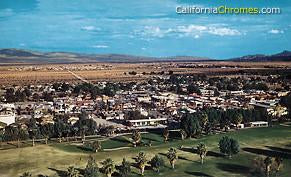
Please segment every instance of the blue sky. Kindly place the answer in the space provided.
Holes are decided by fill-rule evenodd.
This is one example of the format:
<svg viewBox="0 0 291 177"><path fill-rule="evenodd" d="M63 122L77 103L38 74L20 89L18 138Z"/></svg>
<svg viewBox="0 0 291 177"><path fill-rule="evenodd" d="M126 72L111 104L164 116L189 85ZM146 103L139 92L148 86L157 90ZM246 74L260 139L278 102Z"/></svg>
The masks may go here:
<svg viewBox="0 0 291 177"><path fill-rule="evenodd" d="M291 1L287 0L159 0L148 0L144 1L130 0L45 0L0 0L0 48L17 48L44 51L56 51L103 54L110 53L126 54L158 57L183 55L192 56L198 56L222 59L257 53L270 54L286 50L291 50ZM250 7L281 7L282 13L274 15L204 15L198 14L194 15L179 15L175 13L176 6L194 6L211 7L220 5Z"/></svg>

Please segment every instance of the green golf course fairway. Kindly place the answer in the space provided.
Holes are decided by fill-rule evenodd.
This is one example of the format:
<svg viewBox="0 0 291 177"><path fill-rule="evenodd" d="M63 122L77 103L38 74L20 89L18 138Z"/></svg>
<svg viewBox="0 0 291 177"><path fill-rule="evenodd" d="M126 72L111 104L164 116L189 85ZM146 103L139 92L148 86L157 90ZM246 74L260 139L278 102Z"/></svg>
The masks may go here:
<svg viewBox="0 0 291 177"><path fill-rule="evenodd" d="M287 176L291 174L291 125L279 125L269 128L255 128L239 130L221 134L204 136L198 139L189 139L181 140L171 132L169 142L164 143L163 138L160 134L151 133L147 134L142 134L142 141L147 142L152 140L152 147L139 147L133 148L129 141L130 136L114 138L102 142L102 148L107 149L123 147L129 147L124 149L94 153L77 145L71 144L49 144L51 145L38 144L34 147L28 147L16 149L0 150L0 171L1 177L16 177L27 171L34 175L32 176L61 174L65 172L69 166L73 166L78 169L84 169L86 165L88 157L91 153L95 158L101 168L100 162L107 158L112 158L118 166L124 157L129 161L133 163L136 155L141 151L145 152L149 161L156 153L165 159L165 167L161 168L160 173L156 173L148 167L145 171L145 176L165 176L169 177L184 176L215 176L213 177L225 176L255 176L252 172L253 166L252 162L254 158L259 156L266 157L266 155L273 156L280 155L283 159L283 167L278 176ZM227 135L237 140L240 145L240 153L229 159L220 154L218 147L218 143L221 137ZM203 165L200 164L200 160L198 155L192 152L192 147L196 147L199 142L203 142L207 145L208 153ZM176 163L175 169L170 169L170 165L165 155L170 147L177 147L179 158ZM140 176L137 168L133 167L131 176ZM179 149L182 144L183 148Z"/></svg>

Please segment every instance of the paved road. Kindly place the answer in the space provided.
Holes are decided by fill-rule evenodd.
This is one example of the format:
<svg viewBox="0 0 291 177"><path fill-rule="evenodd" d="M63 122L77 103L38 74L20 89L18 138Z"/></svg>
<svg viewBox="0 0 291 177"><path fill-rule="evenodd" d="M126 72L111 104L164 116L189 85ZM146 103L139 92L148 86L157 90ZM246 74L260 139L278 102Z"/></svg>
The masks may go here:
<svg viewBox="0 0 291 177"><path fill-rule="evenodd" d="M73 72L69 70L67 70L68 72L78 79L86 83L89 83L89 81L85 79Z"/></svg>

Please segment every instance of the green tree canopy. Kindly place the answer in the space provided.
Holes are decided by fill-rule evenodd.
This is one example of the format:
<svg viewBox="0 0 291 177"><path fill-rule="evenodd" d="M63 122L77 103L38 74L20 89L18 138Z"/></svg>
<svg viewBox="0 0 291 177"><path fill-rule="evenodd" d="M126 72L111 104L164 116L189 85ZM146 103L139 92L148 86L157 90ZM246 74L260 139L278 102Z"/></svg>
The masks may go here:
<svg viewBox="0 0 291 177"><path fill-rule="evenodd" d="M232 138L227 137L229 136L225 136L220 139L219 144L220 152L225 154L229 156L230 159L233 154L237 154L239 151L239 145L238 141Z"/></svg>
<svg viewBox="0 0 291 177"><path fill-rule="evenodd" d="M118 169L119 170L119 174L123 177L128 177L131 172L131 166L130 162L126 161L126 160L124 157L121 165Z"/></svg>
<svg viewBox="0 0 291 177"><path fill-rule="evenodd" d="M159 173L161 167L164 166L165 162L164 164L164 159L161 157L157 155L155 155L150 161L149 163L153 169L157 171Z"/></svg>
<svg viewBox="0 0 291 177"><path fill-rule="evenodd" d="M98 177L99 175L99 169L96 162L95 158L93 156L89 156L89 158L85 169L84 170L84 177Z"/></svg>

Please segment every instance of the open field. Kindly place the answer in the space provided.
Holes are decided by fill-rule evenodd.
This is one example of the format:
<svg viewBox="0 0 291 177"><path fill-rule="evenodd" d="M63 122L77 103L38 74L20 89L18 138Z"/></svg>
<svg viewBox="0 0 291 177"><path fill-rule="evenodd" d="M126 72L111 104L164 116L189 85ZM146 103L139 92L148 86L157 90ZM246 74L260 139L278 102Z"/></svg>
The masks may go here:
<svg viewBox="0 0 291 177"><path fill-rule="evenodd" d="M110 151L111 152L99 152L93 154L99 162L110 156L115 162L120 163L124 156L133 163L133 159L139 151L145 151L149 159L158 153L165 158L166 167L162 168L160 175L147 168L145 172L145 176L221 176L255 176L251 173L252 167L252 161L255 157L268 155L273 156L277 155L284 158L283 162L284 166L282 171L280 172L280 176L288 176L291 172L291 130L290 126L278 126L270 128L264 128L248 129L232 132L226 134L233 137L239 141L241 148L240 153L231 159L227 159L220 154L217 145L219 140L224 134L206 136L199 139L188 139L183 141L178 139L175 134L171 134L171 141L165 144L160 134L155 133L147 134L143 134L143 141L147 142L150 139L154 145L151 147L141 147ZM88 157L91 152L74 144L53 144L49 145L38 145L35 147L29 147L17 149L1 150L0 157L2 161L0 165L0 174L5 177L16 176L26 171L31 171L33 175L42 174L49 175L57 173L61 174L71 165L82 169L85 167ZM183 149L178 150L179 159L174 170L169 169L169 163L164 155L169 147L179 147L183 145ZM193 153L191 147L195 147L200 142L204 142L208 147L208 154L204 165L199 164L199 156ZM131 146L127 137L121 137L102 142L103 148L114 148L127 146ZM132 176L139 176L136 168L132 167L133 172Z"/></svg>
<svg viewBox="0 0 291 177"><path fill-rule="evenodd" d="M106 63L84 64L61 64L39 65L4 65L0 66L0 85L25 84L31 83L32 84L54 82L81 82L67 70L72 71L79 76L90 81L124 81L143 80L153 76L148 74L143 75L142 73L159 72L163 71L167 72L171 70L175 73L186 73L191 74L195 73L214 74L222 74L233 72L237 72L241 70L245 70L255 71L265 69L270 66L281 69L291 68L291 62L224 62L219 62L168 62L146 63ZM128 75L129 71L136 71L138 75ZM185 67L187 65L192 65L196 66L195 68Z"/></svg>

